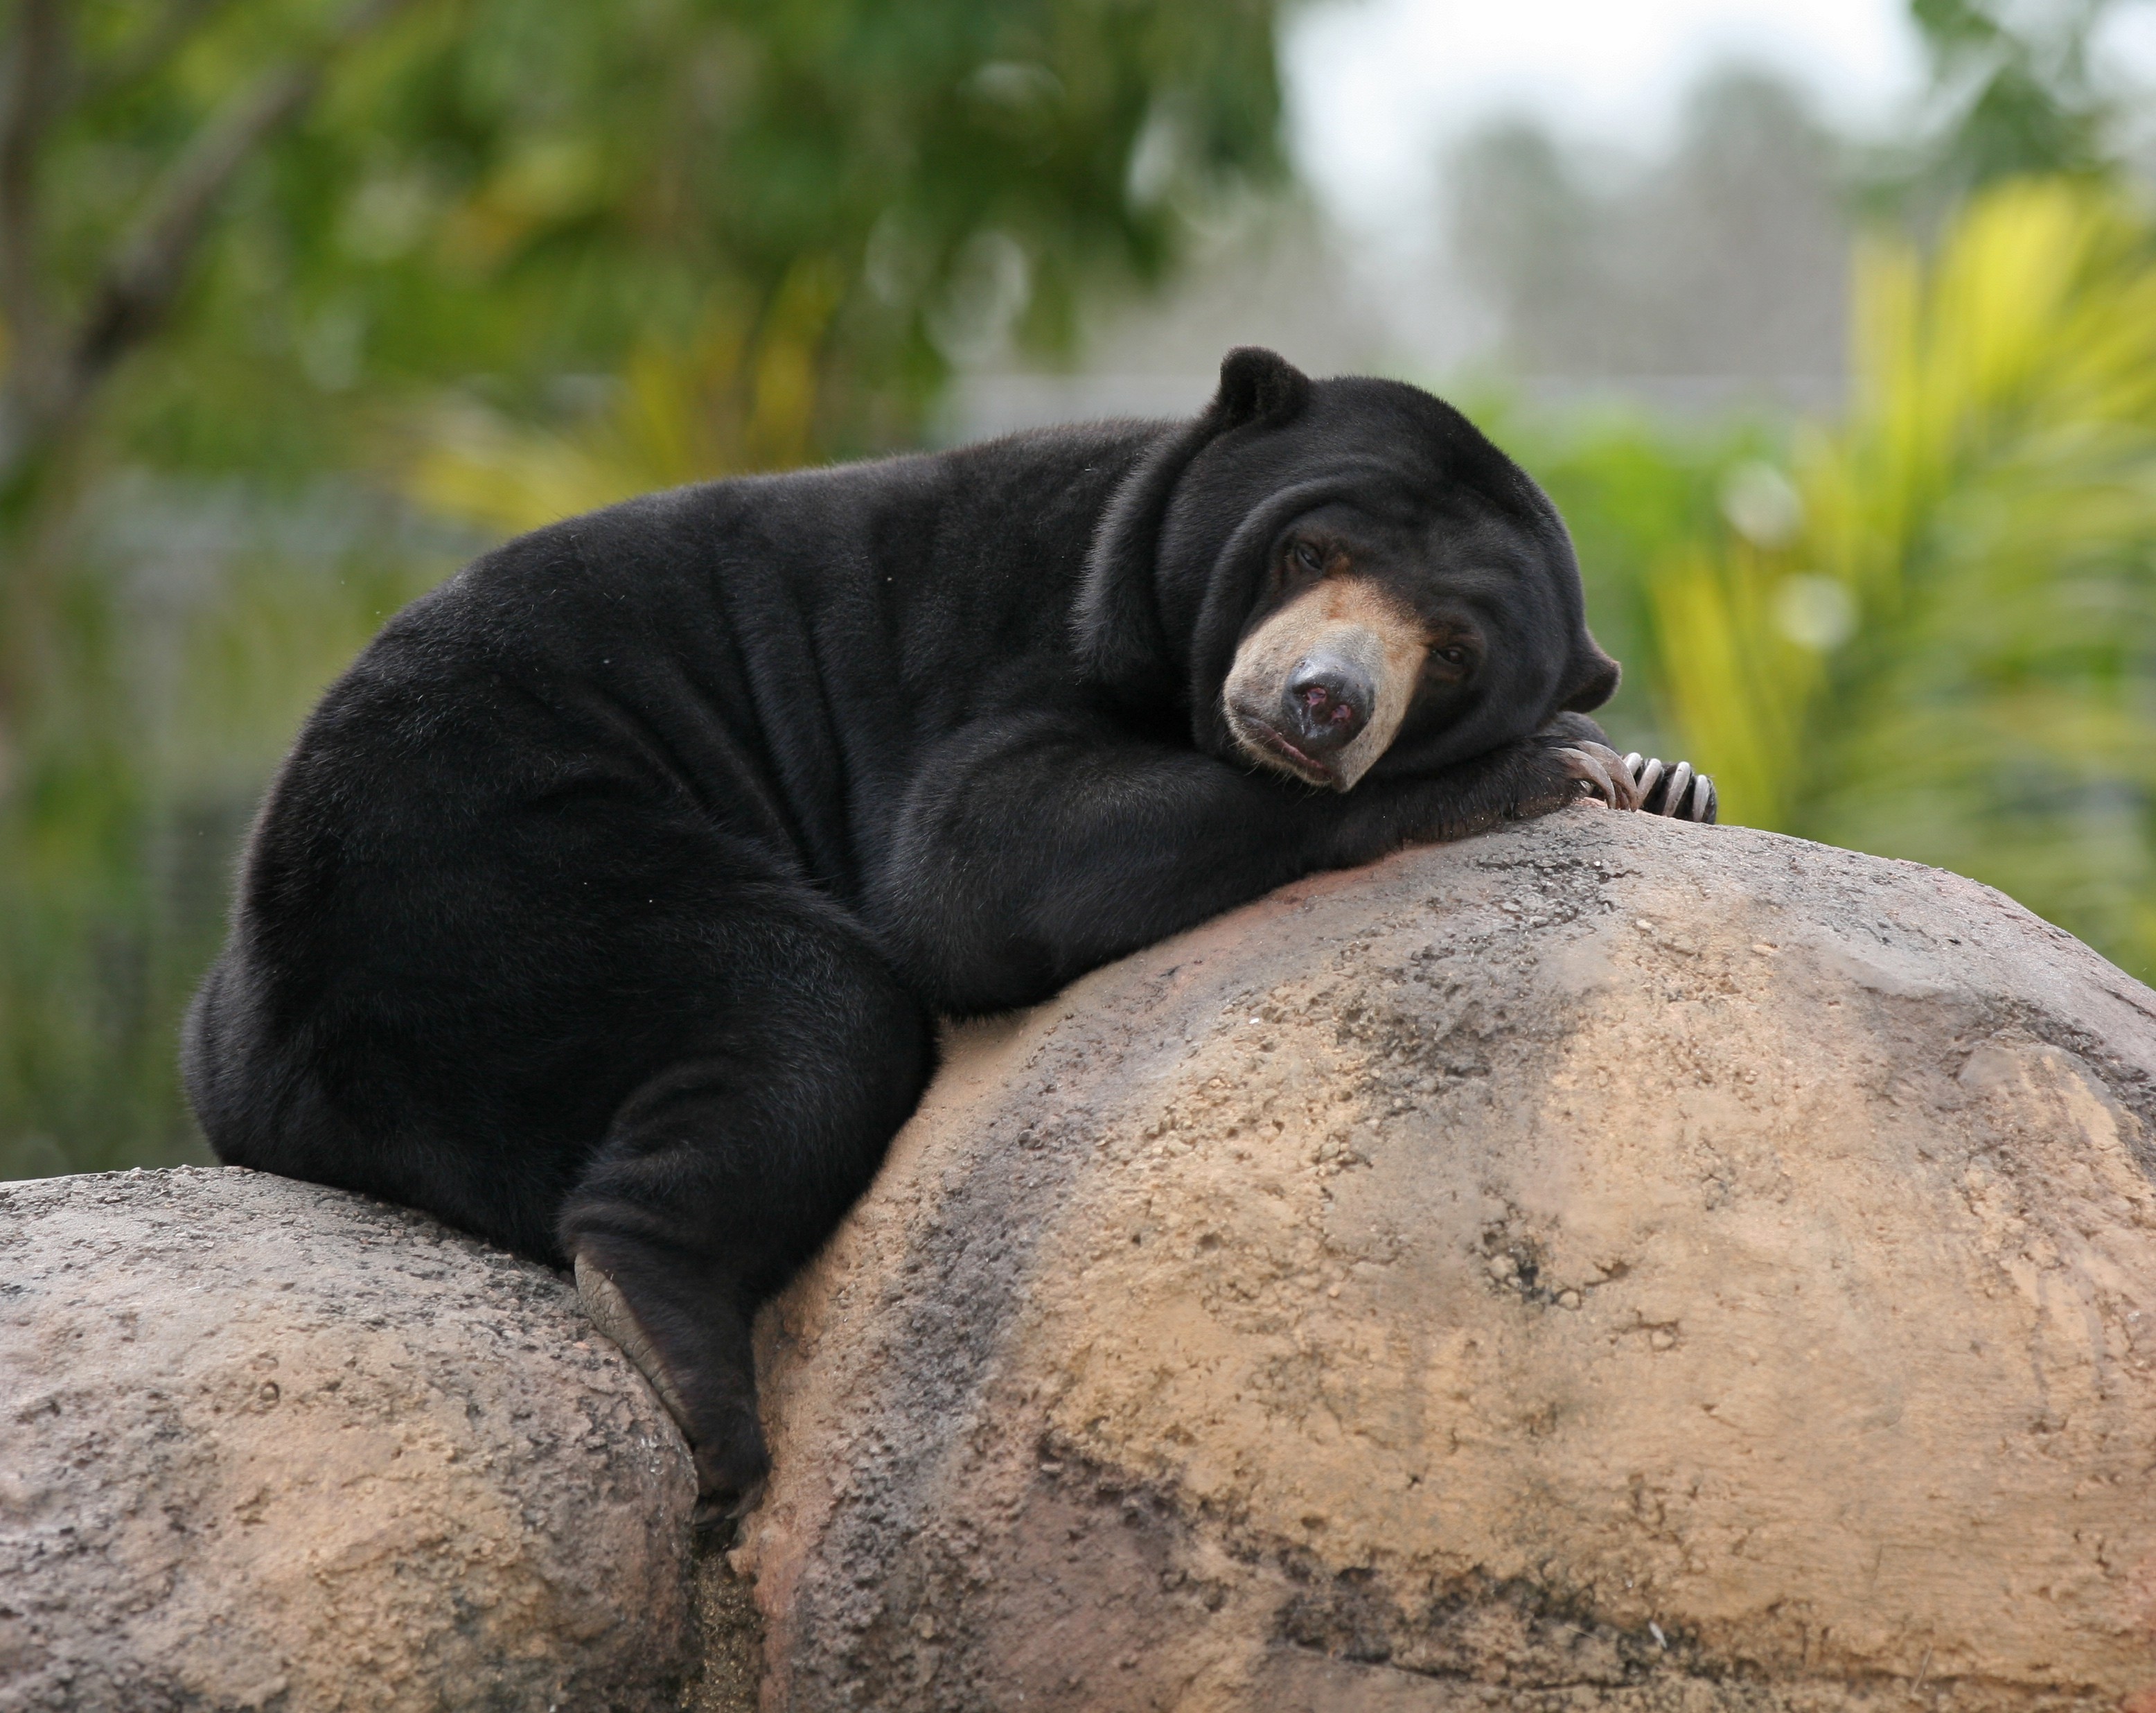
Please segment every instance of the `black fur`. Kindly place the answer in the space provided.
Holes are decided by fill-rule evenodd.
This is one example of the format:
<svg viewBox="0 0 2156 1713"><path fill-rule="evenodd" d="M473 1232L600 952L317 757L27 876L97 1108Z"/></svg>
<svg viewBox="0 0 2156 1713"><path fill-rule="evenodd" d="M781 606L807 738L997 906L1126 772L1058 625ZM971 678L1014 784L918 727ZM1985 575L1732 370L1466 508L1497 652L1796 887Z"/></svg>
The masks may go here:
<svg viewBox="0 0 2156 1713"><path fill-rule="evenodd" d="M762 1473L747 1325L865 1186L933 1068L932 1019L1035 1002L1078 975L1312 871L1368 862L1410 839L1447 838L1558 805L1578 791L1553 746L1597 731L1574 714L1609 695L1616 670L1588 636L1572 551L1553 508L1527 477L1450 408L1407 386L1359 378L1312 383L1270 352L1229 355L1218 398L1193 422L1115 424L1020 435L952 452L682 488L542 529L490 553L393 619L310 718L254 829L229 942L190 1013L183 1062L196 1111L222 1159L416 1204L507 1247L557 1263L582 1250L619 1283L680 1386L707 1488L741 1489ZM1231 747L1218 702L1238 640L1277 597L1268 570L1290 526L1314 515L1361 540L1413 599L1471 611L1489 645L1474 682L1425 697L1369 778L1342 796L1255 769Z"/></svg>

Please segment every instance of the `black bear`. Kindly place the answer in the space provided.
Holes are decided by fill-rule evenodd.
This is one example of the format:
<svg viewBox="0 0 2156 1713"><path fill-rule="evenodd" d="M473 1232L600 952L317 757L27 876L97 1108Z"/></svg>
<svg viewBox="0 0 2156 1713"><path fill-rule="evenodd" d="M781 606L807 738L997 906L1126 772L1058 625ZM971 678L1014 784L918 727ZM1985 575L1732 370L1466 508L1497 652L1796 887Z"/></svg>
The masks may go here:
<svg viewBox="0 0 2156 1713"><path fill-rule="evenodd" d="M740 1495L762 1474L749 1322L866 1186L934 1066L934 1019L1037 1002L1075 976L1312 871L1366 863L1409 841L1452 839L1577 798L1711 820L1708 782L1612 754L1584 712L1610 696L1619 670L1590 638L1568 536L1542 491L1455 410L1409 385L1358 378L1313 383L1270 352L1240 349L1199 416L1032 432L947 452L687 487L554 524L490 553L395 617L321 701L269 795L248 847L229 940L190 1011L182 1059L194 1109L222 1160L408 1202L524 1254L574 1268L593 1312L644 1366L693 1443L707 1495Z"/></svg>

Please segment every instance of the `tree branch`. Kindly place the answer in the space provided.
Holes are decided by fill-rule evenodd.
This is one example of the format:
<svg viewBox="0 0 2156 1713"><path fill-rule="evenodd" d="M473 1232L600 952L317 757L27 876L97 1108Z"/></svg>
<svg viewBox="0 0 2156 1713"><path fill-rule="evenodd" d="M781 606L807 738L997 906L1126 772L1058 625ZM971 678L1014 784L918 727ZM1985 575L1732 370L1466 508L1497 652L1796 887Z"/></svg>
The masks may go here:
<svg viewBox="0 0 2156 1713"><path fill-rule="evenodd" d="M14 35L0 88L0 316L5 319L10 348L10 387L36 397L54 384L53 321L38 275L38 155L52 113L54 94L64 80L67 45L64 16L65 0L19 0Z"/></svg>
<svg viewBox="0 0 2156 1713"><path fill-rule="evenodd" d="M186 265L202 238L217 203L239 171L264 142L294 122L311 102L331 61L353 41L377 25L407 0L366 0L314 51L265 74L213 118L149 196L132 230L116 249L94 290L72 345L69 385L85 395L121 357L157 330L183 284Z"/></svg>
<svg viewBox="0 0 2156 1713"><path fill-rule="evenodd" d="M21 0L21 22L4 115L0 115L0 313L8 316L14 354L13 367L0 381L0 508L44 446L66 434L116 363L162 327L219 201L240 169L264 143L303 115L336 57L409 0L362 0L315 47L264 74L207 121L187 149L151 190L132 228L110 253L73 331L60 334L47 311L34 268L37 152L64 70L59 18L67 0ZM198 11L182 2L175 9L192 18Z"/></svg>
<svg viewBox="0 0 2156 1713"><path fill-rule="evenodd" d="M146 339L161 324L183 280L186 264L198 244L217 201L239 168L262 142L292 121L311 100L321 80L319 64L292 65L274 69L209 123L152 193L133 229L112 255L90 298L69 352L69 389L87 393L121 356Z"/></svg>

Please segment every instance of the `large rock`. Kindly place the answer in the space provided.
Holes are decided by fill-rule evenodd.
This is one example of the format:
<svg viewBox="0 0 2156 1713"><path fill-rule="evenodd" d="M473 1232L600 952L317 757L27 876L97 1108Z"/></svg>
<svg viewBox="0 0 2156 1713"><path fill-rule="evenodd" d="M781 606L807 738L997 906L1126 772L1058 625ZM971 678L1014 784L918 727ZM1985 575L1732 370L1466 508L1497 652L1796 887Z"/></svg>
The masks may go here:
<svg viewBox="0 0 2156 1713"><path fill-rule="evenodd" d="M678 1434L639 1376L585 1321L560 1278L398 1209L237 1169L113 1175L0 1186L0 1709L144 1713L155 1710L637 1710L669 1706L689 1659L685 1590L694 1474Z"/></svg>
<svg viewBox="0 0 2156 1713"><path fill-rule="evenodd" d="M1579 810L1497 836L1305 883L1090 978L1036 1014L966 1037L870 1197L762 1330L777 1477L738 1553L768 1623L763 1706L775 1710L1433 1710L2156 1709L2156 1214L2147 1151L2156 1103L2156 995L1996 893L1952 876L1763 835Z"/></svg>

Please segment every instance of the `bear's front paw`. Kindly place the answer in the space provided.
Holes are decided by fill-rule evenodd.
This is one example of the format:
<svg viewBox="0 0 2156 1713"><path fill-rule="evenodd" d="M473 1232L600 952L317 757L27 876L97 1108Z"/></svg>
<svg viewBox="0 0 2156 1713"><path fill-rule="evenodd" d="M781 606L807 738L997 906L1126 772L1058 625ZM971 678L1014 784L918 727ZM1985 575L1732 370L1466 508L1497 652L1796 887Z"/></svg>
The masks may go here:
<svg viewBox="0 0 2156 1713"><path fill-rule="evenodd" d="M1643 795L1625 759L1607 746L1596 742L1584 741L1556 749L1554 754L1569 778L1578 782L1581 795L1594 798L1612 808L1630 810L1640 807Z"/></svg>
<svg viewBox="0 0 2156 1713"><path fill-rule="evenodd" d="M1711 777L1695 773L1688 762L1681 761L1667 768L1659 758L1644 758L1636 751L1624 757L1620 764L1636 788L1637 805L1643 811L1710 825L1717 821L1719 800Z"/></svg>

